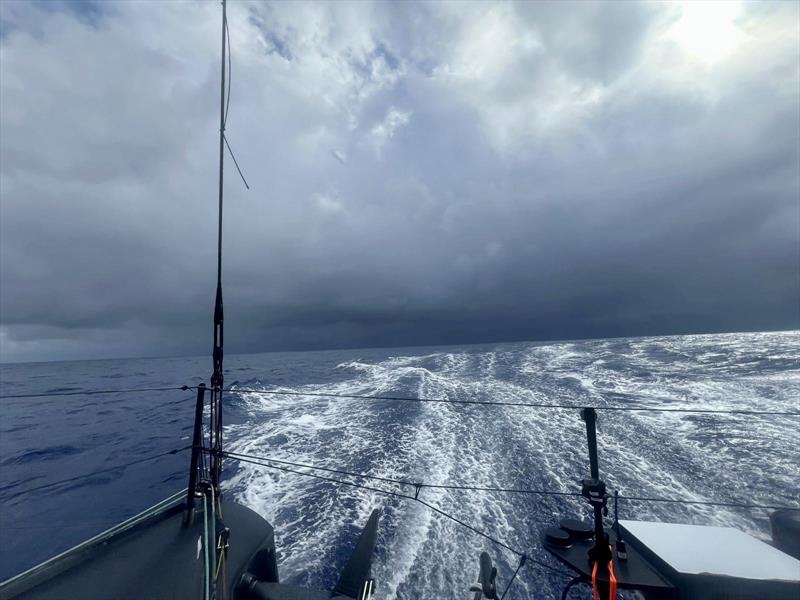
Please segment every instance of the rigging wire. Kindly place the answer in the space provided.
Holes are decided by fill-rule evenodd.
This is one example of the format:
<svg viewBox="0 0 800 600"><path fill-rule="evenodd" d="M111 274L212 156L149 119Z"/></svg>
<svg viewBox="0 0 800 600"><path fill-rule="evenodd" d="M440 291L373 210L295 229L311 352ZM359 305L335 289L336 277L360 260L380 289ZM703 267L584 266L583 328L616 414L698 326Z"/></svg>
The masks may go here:
<svg viewBox="0 0 800 600"><path fill-rule="evenodd" d="M518 556L520 560L500 599L503 600L521 568L527 560L560 576L571 577L571 574L531 557L451 514L419 498L419 492L422 487L439 487L434 485L428 486L424 484L327 468L313 466L232 452L223 451L218 454L232 459L262 467L365 490L375 492L386 496L415 501L432 511L446 518ZM320 470L357 477L405 485L415 486L415 495L411 495L308 472L294 469L276 464L276 462L301 467ZM734 506L752 508L788 508L729 503L700 502L660 499L650 499L642 497L630 497L626 499L665 501L688 504L701 504L723 506ZM564 591L562 599L566 597L571 587L583 580L579 577L570 580ZM446 486L450 489L481 489L470 486ZM530 490L529 493L547 493ZM800 508L789 508L789 510L800 510Z"/></svg>
<svg viewBox="0 0 800 600"><path fill-rule="evenodd" d="M449 484L431 484L391 478L313 465L277 459L234 452L226 451L226 454L234 458L242 457L255 459L302 468L306 468L338 474L407 486L418 488L443 489L496 492L501 493L515 493L560 496L582 496L576 492L567 492L525 489L489 487Z"/></svg>
<svg viewBox="0 0 800 600"><path fill-rule="evenodd" d="M574 492L565 492L535 489L504 488L469 485L445 484L431 484L391 478L283 460L275 459L268 457L225 451L225 455L234 459L247 459L263 461L296 467L328 472L353 477L390 483L413 488L420 490L424 488L457 490L462 491L481 491L501 493L512 493L536 495L576 497L581 497L582 493ZM649 502L660 502L691 505L702 505L753 509L776 510L789 510L800 511L800 507L753 504L734 502L700 501L682 499L618 495L619 500L627 500Z"/></svg>
<svg viewBox="0 0 800 600"><path fill-rule="evenodd" d="M274 395L318 397L341 399L396 401L424 403L436 403L466 405L504 406L549 409L584 409L586 405L533 403L483 400L448 400L442 399L373 395L342 394L321 392L304 392L231 388L225 391L236 393L252 393ZM594 410L646 412L663 412L736 415L759 416L785 416L796 417L800 416L800 411L775 411L740 409L710 409L628 406L612 405L614 406L593 406Z"/></svg>
<svg viewBox="0 0 800 600"><path fill-rule="evenodd" d="M235 388L230 388L223 391L230 393L250 393L280 396L313 397L366 400L415 402L420 403L437 403L461 405L502 406L527 408L579 410L587 407L585 405L532 403L482 400L453 400L392 396L343 394L320 392L304 392ZM595 410L639 412L660 412L698 414L711 414L757 416L779 416L796 417L800 416L800 411L777 411L738 409L713 409L625 406L613 405L615 406L592 406ZM197 390L197 386L181 386L95 390L82 390L59 392L49 392L26 394L0 394L0 398L9 399L127 393L169 391L179 391Z"/></svg>
<svg viewBox="0 0 800 600"><path fill-rule="evenodd" d="M270 462L406 486L418 488L445 489L465 491L475 491L553 496L581 496L576 492L562 492L550 490L494 487L457 484L442 484L424 483L378 476L332 468L265 457L260 457L235 453L227 453L236 458L253 458ZM482 401L463 401L392 397L386 396L365 396L329 394L309 394L297 392L283 392L267 390L246 390L233 388L227 391L300 396L322 396L326 397L409 401L424 402L437 402L458 404L505 405L524 406L538 408L582 408L574 405L543 405ZM726 502L643 496L620 496L620 500L660 503L665 503L749 509L799 511L800 507L745 503L739 502ZM22 399L27 398L129 393L173 391L187 391L197 387L184 385L182 386L116 389L110 390L84 390L27 394L0 395L1 399ZM697 412L691 409L669 409L626 407L595 407L600 410L635 410ZM22 491L22 493L104 472L100 471ZM793 415L797 413L785 413L759 411L759 414ZM724 414L733 411L724 411L716 410L712 412ZM711 412L701 408L698 412ZM127 466L123 465L107 471ZM205 462L204 453L201 459Z"/></svg>
<svg viewBox="0 0 800 600"><path fill-rule="evenodd" d="M511 578L507 584L505 589L501 595L500 600L504 600L504 599L512 584L516 578L518 573L527 560L527 556L523 555L520 559L519 563Z"/></svg>
<svg viewBox="0 0 800 600"><path fill-rule="evenodd" d="M127 468L131 466L160 458L169 455L173 455L191 448L193 446L189 445L181 448L175 449L138 459L122 464L88 473L83 474L47 483L11 493L7 498L12 498L21 495L71 482L105 473Z"/></svg>
<svg viewBox="0 0 800 600"><path fill-rule="evenodd" d="M247 190L251 189L250 188L239 166L235 156L225 134L223 134L223 139L232 159L237 170Z"/></svg>
<svg viewBox="0 0 800 600"><path fill-rule="evenodd" d="M526 556L528 560L561 576L570 577L571 575L544 562L530 557L525 553L508 545L479 529L450 514L445 511L422 500L418 497L394 491L343 480L335 478L297 470L282 466L263 462L257 458L244 458L240 455L235 455L223 450L220 454L239 461L263 467L334 483L371 491L388 496L415 501L421 504L436 513L466 528L476 534L520 557Z"/></svg>
<svg viewBox="0 0 800 600"><path fill-rule="evenodd" d="M227 49L227 75L226 96L224 114L222 121L222 129L221 133L226 147L243 182L248 191L250 187L240 167L233 151L227 139L226 133L226 128L230 105L231 95L232 67L230 34L227 16L225 13L224 18L224 26Z"/></svg>
<svg viewBox="0 0 800 600"><path fill-rule="evenodd" d="M230 104L231 90L231 78L232 68L231 55L230 36L228 24L227 14L224 14L224 24L227 42L228 66L227 96L223 121L223 131L227 121L228 113Z"/></svg>

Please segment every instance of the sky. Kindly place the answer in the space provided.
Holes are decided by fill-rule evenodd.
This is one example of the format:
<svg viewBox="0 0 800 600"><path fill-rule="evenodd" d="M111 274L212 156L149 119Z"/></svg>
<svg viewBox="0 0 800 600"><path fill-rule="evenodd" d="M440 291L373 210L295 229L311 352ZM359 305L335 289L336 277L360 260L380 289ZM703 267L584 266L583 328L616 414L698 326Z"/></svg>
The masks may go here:
<svg viewBox="0 0 800 600"><path fill-rule="evenodd" d="M800 3L377 2L251 2L229 1L232 79L227 135L249 185L247 191L227 157L225 182L224 277L227 352L418 345L800 328ZM0 362L194 354L210 352L215 271L221 6L216 2L0 2Z"/></svg>

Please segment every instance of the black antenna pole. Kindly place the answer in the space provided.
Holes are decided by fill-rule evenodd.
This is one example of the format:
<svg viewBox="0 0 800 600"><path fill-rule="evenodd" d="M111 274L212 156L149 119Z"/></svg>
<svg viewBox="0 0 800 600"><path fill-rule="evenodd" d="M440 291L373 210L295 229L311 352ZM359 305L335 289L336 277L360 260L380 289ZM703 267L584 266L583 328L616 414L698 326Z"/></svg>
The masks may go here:
<svg viewBox="0 0 800 600"><path fill-rule="evenodd" d="M602 569L606 569L606 564L611 558L608 536L604 529L603 522L603 514L606 509L607 496L605 482L600 478L599 473L596 431L596 410L590 407L582 409L581 414L586 424L587 438L590 462L590 478L582 481L582 495L588 499L593 508L594 516L594 544L589 553L590 561L600 563Z"/></svg>
<svg viewBox="0 0 800 600"><path fill-rule="evenodd" d="M222 267L223 201L225 122L226 30L226 0L222 0L222 38L220 104L219 157L218 221L217 258L217 281L214 318L213 373L211 379L211 429L212 445L211 468L212 485L218 489L221 466L222 436L222 420L223 356L223 320Z"/></svg>

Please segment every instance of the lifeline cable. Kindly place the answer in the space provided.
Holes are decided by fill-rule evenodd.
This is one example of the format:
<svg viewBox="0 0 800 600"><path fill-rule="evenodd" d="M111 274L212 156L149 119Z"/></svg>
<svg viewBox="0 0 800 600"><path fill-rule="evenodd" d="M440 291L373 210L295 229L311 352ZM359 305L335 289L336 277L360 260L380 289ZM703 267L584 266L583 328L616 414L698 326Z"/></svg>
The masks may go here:
<svg viewBox="0 0 800 600"><path fill-rule="evenodd" d="M394 396L343 394L319 392L304 392L231 388L225 391L232 393L250 393L274 395L317 397L344 399L395 401L423 403L441 403L445 404L499 406L536 408L547 409L584 409L587 405L533 403L483 400L450 400L430 398L421 398ZM706 409L630 406L592 406L596 410L644 412L662 412L759 416L779 416L800 417L800 411L764 411L744 409Z"/></svg>
<svg viewBox="0 0 800 600"><path fill-rule="evenodd" d="M345 399L415 402L420 403L438 403L460 405L504 406L513 407L551 409L584 409L586 405L532 403L499 401L467 400L451 400L424 398L327 393L321 392L302 392L230 388L223 391L230 393L250 393L282 396L317 397ZM756 416L777 416L800 417L800 411L763 411L743 409L711 409L623 406L591 406L596 410L642 412L662 412L696 414L710 414ZM196 390L197 386L181 385L183 386L98 390L87 390L25 394L0 395L0 399L12 399L46 397L125 393L188 390Z"/></svg>
<svg viewBox="0 0 800 600"><path fill-rule="evenodd" d="M225 455L231 458L256 460L333 473L352 477L389 483L410 487L420 490L424 488L457 490L462 491L480 491L500 493L511 493L537 495L571 497L581 497L582 493L534 489L489 487L459 484L433 484L386 477L290 461L286 460L229 451L224 451ZM689 505L701 505L751 509L800 511L800 507L754 504L735 502L709 501L668 498L618 495L617 499L634 501L671 503Z"/></svg>
<svg viewBox="0 0 800 600"><path fill-rule="evenodd" d="M476 491L498 492L545 495L562 496L582 496L577 492L568 492L507 488L472 486L449 484L431 484L391 478L325 467L277 459L234 452L226 451L227 454L234 458L241 457L249 458L298 467L311 469L355 477L368 479L418 488L445 489Z"/></svg>
<svg viewBox="0 0 800 600"><path fill-rule="evenodd" d="M436 513L464 527L521 558L525 555L527 560L551 571L556 574L567 577L572 577L569 573L553 567L546 563L530 557L525 553L510 546L454 516L422 500L417 496L413 496L393 491L342 480L334 478L296 470L273 464L267 464L258 460L233 456L227 450L219 453L229 458L263 467L282 471L342 485L353 487L382 494L387 496L416 501Z"/></svg>

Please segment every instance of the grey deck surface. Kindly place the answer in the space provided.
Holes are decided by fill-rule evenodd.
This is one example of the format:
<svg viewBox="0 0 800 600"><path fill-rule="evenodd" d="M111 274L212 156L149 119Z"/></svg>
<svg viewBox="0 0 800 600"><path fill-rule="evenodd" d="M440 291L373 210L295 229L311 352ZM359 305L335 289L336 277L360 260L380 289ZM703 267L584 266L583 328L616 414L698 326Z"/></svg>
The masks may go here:
<svg viewBox="0 0 800 600"><path fill-rule="evenodd" d="M194 524L189 527L183 527L183 511L180 506L165 511L162 515L118 535L108 541L97 544L64 559L36 574L0 591L0 600L19 598L34 600L196 600L203 598L204 560L200 544L203 532L202 506L198 508ZM225 525L231 529L230 544L226 572L229 590L232 582L237 581L250 558L263 542L273 535L271 526L253 511L237 504L222 501Z"/></svg>

